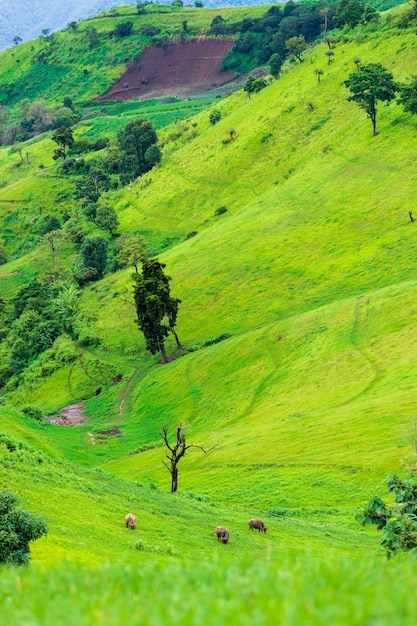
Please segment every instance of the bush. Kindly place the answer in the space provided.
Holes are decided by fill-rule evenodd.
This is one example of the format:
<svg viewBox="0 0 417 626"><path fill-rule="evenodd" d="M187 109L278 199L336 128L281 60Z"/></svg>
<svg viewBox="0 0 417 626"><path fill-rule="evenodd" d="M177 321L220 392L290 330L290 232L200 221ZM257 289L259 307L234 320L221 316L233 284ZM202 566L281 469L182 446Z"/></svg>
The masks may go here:
<svg viewBox="0 0 417 626"><path fill-rule="evenodd" d="M215 109L210 113L209 118L210 124L214 125L221 120L221 113L219 110Z"/></svg>
<svg viewBox="0 0 417 626"><path fill-rule="evenodd" d="M225 213L228 209L224 206L219 206L215 211L215 216L218 216Z"/></svg>
<svg viewBox="0 0 417 626"><path fill-rule="evenodd" d="M197 235L198 234L197 231L191 231L186 235L185 240L189 239Z"/></svg>
<svg viewBox="0 0 417 626"><path fill-rule="evenodd" d="M28 563L30 559L30 552L29 543L39 538L47 533L47 528L45 520L42 516L37 516L23 509L17 509L18 499L11 491L5 490L0 492L0 563L19 565Z"/></svg>
<svg viewBox="0 0 417 626"><path fill-rule="evenodd" d="M38 421L42 421L43 417L44 419L44 414L42 410L38 407L33 405L29 405L22 408L22 413L27 416Z"/></svg>
<svg viewBox="0 0 417 626"><path fill-rule="evenodd" d="M120 37L124 37L128 36L132 33L133 27L133 22L129 21L121 23L119 23L115 28L113 32L115 36Z"/></svg>
<svg viewBox="0 0 417 626"><path fill-rule="evenodd" d="M97 139L95 143L94 144L94 150L97 151L104 149L107 145L109 141L109 139L105 137L103 137L98 139Z"/></svg>
<svg viewBox="0 0 417 626"><path fill-rule="evenodd" d="M40 227L39 231L41 235L44 235L50 232L61 229L61 225L59 221L56 216L50 215L46 215L48 216L45 216Z"/></svg>
<svg viewBox="0 0 417 626"><path fill-rule="evenodd" d="M148 36L155 36L159 34L161 30L152 24L143 24L140 28L140 32L145 35Z"/></svg>

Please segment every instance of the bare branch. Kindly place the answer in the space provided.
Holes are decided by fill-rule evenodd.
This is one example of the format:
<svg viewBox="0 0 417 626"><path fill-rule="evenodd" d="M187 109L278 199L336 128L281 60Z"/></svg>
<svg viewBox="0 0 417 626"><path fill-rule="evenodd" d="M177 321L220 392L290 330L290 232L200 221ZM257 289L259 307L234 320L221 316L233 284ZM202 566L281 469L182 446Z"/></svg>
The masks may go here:
<svg viewBox="0 0 417 626"><path fill-rule="evenodd" d="M206 454L217 447L218 445L219 444L214 444L214 445L207 449L206 449L202 446L195 444L190 444L185 448L186 450L193 447L196 448L200 449L202 452Z"/></svg>

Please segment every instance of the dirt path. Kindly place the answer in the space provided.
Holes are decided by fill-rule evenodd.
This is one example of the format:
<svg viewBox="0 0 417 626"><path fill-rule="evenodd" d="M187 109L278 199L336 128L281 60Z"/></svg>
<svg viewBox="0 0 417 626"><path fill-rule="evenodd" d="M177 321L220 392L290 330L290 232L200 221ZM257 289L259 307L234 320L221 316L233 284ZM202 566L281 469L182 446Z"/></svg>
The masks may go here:
<svg viewBox="0 0 417 626"><path fill-rule="evenodd" d="M47 416L45 419L56 424L66 426L72 426L81 425L87 422L87 417L83 414L84 405L84 401L79 403L73 404L62 408L59 413Z"/></svg>

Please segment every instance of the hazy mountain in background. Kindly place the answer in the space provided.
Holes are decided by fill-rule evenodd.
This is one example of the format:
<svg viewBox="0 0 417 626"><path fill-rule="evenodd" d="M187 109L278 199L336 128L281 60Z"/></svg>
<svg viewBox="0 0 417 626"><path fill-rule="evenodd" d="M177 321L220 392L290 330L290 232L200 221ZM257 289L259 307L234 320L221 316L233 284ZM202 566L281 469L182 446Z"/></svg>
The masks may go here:
<svg viewBox="0 0 417 626"><path fill-rule="evenodd" d="M13 38L18 35L24 41L37 38L43 29L54 31L65 28L69 22L81 20L91 17L101 12L123 5L136 5L138 0L11 0L0 0L0 50L13 45ZM245 6L259 4L273 4L274 0L267 2L260 0L204 0L204 5L208 7L223 6ZM156 2L154 4L171 4L171 0ZM193 3L186 0L184 5L193 5Z"/></svg>

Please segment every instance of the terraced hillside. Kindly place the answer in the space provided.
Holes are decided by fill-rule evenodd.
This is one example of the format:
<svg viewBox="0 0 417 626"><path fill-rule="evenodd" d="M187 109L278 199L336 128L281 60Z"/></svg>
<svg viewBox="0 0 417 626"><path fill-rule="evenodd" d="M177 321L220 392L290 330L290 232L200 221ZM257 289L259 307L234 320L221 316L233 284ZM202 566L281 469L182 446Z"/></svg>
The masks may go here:
<svg viewBox="0 0 417 626"><path fill-rule="evenodd" d="M2 431L34 448L14 449L2 442L1 480L18 492L25 505L50 519L50 534L34 546L33 559L38 568L22 577L25 595L43 577L41 566L58 566L67 555L78 564L99 566L92 577L101 582L109 560L116 580L127 579L139 563L146 597L169 575L180 582L169 609L165 600L156 603L145 623L162 623L169 618L196 625L214 615L238 615L236 623L275 623L276 611L282 611L282 623L378 623L411 624L410 589L412 562L384 563L376 532L362 530L354 517L373 493L382 491L386 474L410 470L415 464L415 437L416 281L413 263L417 234L409 216L416 192L414 160L417 119L396 102L378 106L378 135L373 138L371 121L348 97L344 82L358 64L383 63L401 84L411 81L416 50L415 21L408 28L396 27L398 8L378 27L361 27L335 37L332 60L321 41L305 53L302 62L287 62L279 78L249 98L244 90L217 100L194 116L158 129L163 161L135 182L103 193L104 200L117 210L120 234L130 232L144 237L148 251L165 263L174 295L182 300L177 327L183 348L168 342L169 364L146 352L135 321L131 269L108 268L102 279L81 287L80 306L94 341L81 342L69 331L5 385L1 407ZM20 154L0 147L2 234L10 260L0 268L1 295L11 298L37 274L68 271L77 261L77 246L64 243L57 259L42 239L27 236L37 208L60 217L65 208L87 228L73 194L74 185L52 160L54 145L49 132L24 145L30 160L17 167ZM186 423L188 441L214 448L207 454L191 449L180 463L179 493L169 494L169 475L162 463L166 452L159 434L165 424L172 434L179 422ZM86 422L78 426L63 426L26 417L21 408L33 404L48 414L82 400ZM63 585L77 589L81 623L93 623L107 602L97 594L98 613L89 607L83 589L86 571L71 565L68 575L58 572ZM73 128L76 137L99 137L105 122L112 137L129 112L126 107L122 120L93 118ZM117 608L108 623L120 624L123 617L122 599L129 586L122 582L106 592ZM261 516L270 528L266 536L248 532L246 519ZM217 544L212 531L218 523L231 528L230 545ZM122 527L128 508L139 516L136 535ZM196 591L185 614L175 598L184 598L190 585ZM44 614L33 605L29 610L43 624ZM210 124L212 110L220 111L220 121ZM51 596L49 606L62 619ZM254 571L262 584L252 585ZM381 604L370 599L375 589ZM217 601L201 600L217 593Z"/></svg>

